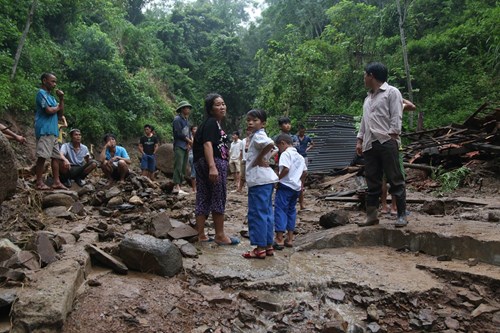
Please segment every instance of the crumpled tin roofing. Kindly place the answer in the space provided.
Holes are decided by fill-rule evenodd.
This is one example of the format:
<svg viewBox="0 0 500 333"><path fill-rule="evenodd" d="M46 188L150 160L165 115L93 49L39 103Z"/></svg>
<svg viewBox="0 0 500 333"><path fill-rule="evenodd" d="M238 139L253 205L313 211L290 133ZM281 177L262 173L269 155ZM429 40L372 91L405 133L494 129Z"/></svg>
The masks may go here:
<svg viewBox="0 0 500 333"><path fill-rule="evenodd" d="M308 126L306 134L310 136L314 142L314 148L309 151L307 156L309 161L308 168L308 173L330 173L335 169L341 169L347 167L353 159L355 154L356 138L357 131L354 125L355 122L352 116L346 115L315 115L307 119Z"/></svg>

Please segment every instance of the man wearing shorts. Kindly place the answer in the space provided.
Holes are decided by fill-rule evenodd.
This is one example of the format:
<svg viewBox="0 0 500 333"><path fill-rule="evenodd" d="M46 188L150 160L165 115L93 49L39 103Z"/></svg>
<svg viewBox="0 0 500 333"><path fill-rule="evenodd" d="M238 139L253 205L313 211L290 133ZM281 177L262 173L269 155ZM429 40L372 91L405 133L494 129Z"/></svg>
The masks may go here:
<svg viewBox="0 0 500 333"><path fill-rule="evenodd" d="M44 73L41 77L42 84L36 96L35 130L36 142L36 157L37 157L35 169L36 175L36 181L35 188L39 190L46 190L50 189L44 182L42 178L46 159L51 159L51 165L53 176L53 189L67 189L61 182L59 178L59 161L61 158L58 142L59 131L58 128L58 118L63 117L64 105L64 92L60 90L56 90L56 94L59 99L59 104L51 93L57 84L57 80L54 74L50 73Z"/></svg>
<svg viewBox="0 0 500 333"><path fill-rule="evenodd" d="M77 185L81 187L85 185L85 177L89 174L97 167L97 162L93 160L90 160L90 154L88 148L83 144L81 142L82 135L79 129L72 129L69 133L71 140L69 143L64 143L61 147L61 163L60 168L61 178L65 186L71 187L71 181L74 180Z"/></svg>
<svg viewBox="0 0 500 333"><path fill-rule="evenodd" d="M234 131L232 135L232 142L230 148L230 157L229 166L230 172L234 178L236 187L236 191L241 192L240 170L241 166L240 167L241 161L241 153L242 149L241 144L242 142L239 137L240 136L239 131Z"/></svg>
<svg viewBox="0 0 500 333"><path fill-rule="evenodd" d="M129 173L129 169L128 165L130 165L131 161L127 152L125 148L117 145L115 136L112 134L106 134L104 138L105 145L102 150L100 155L101 167L103 172L110 182L118 181L123 182Z"/></svg>
<svg viewBox="0 0 500 333"><path fill-rule="evenodd" d="M158 148L158 141L157 137L153 134L151 125L144 125L144 131L145 135L141 137L139 142L138 149L141 155L141 165L142 175L147 177L153 180L153 176L156 169L156 159L155 155Z"/></svg>

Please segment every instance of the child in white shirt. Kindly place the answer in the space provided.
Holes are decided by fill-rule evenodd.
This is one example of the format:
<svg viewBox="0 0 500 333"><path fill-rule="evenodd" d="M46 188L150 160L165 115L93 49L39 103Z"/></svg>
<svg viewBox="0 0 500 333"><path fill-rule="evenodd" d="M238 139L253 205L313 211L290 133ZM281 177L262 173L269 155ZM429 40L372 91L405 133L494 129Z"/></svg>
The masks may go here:
<svg viewBox="0 0 500 333"><path fill-rule="evenodd" d="M267 118L266 111L253 109L247 113L247 124L248 128L252 133L246 159L246 179L248 187L248 223L250 242L257 247L243 254L243 257L249 259L264 259L268 256L274 255L273 243L274 237L273 232L274 227L272 201L272 197L274 185L278 180L278 177L269 164L270 153L274 146L273 140L268 137L264 129Z"/></svg>
<svg viewBox="0 0 500 333"><path fill-rule="evenodd" d="M291 247L293 246L294 233L296 221L296 205L300 194L303 189L304 180L307 174L307 168L304 157L299 154L293 146L293 141L291 136L287 134L280 134L276 139L275 145L278 147L280 155L279 164L279 182L275 197L275 209L274 214L275 224L276 240L273 247L278 250L282 250L284 246ZM286 230L287 234L287 240L282 239Z"/></svg>

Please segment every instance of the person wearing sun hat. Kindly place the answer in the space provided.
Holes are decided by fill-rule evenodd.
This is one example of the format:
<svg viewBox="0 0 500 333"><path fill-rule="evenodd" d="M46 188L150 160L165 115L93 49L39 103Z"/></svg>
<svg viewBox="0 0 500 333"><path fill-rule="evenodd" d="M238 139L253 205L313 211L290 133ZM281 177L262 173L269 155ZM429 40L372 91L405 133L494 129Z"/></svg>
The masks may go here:
<svg viewBox="0 0 500 333"><path fill-rule="evenodd" d="M176 112L177 114L173 121L173 136L174 140L173 144L174 152L174 164L173 181L175 185L173 192L182 195L189 194L184 191L180 187L184 178L188 156L188 151L192 144L192 140L188 118L192 108L192 105L186 101L182 101L177 105Z"/></svg>

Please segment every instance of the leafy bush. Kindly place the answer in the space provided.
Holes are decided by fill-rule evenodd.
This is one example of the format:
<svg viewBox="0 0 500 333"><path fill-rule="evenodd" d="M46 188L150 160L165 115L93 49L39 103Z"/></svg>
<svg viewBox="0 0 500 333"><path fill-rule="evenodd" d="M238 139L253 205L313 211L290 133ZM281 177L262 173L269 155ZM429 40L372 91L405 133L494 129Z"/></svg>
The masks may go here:
<svg viewBox="0 0 500 333"><path fill-rule="evenodd" d="M455 170L439 174L439 170L436 178L441 185L440 192L444 193L448 193L453 191L460 187L463 183L466 177L471 171L468 167L463 166Z"/></svg>

